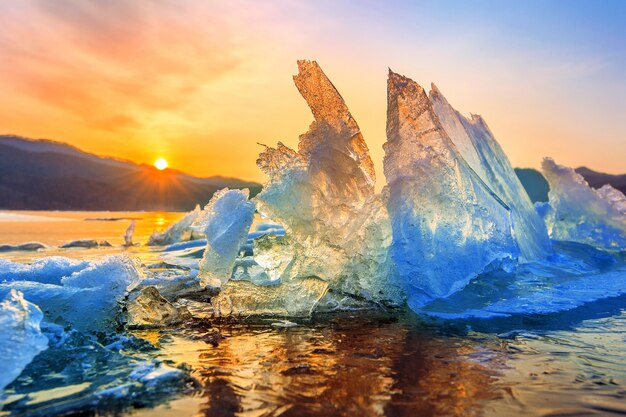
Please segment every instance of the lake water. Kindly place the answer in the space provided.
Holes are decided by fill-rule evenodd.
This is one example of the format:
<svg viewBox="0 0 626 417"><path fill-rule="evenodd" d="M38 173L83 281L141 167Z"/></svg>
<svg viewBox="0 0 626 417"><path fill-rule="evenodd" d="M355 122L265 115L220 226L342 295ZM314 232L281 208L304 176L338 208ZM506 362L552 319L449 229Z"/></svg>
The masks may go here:
<svg viewBox="0 0 626 417"><path fill-rule="evenodd" d="M0 415L265 416L565 416L626 415L626 298L619 297L590 304L572 311L545 316L531 315L496 321L431 322L406 311L366 311L319 316L297 321L297 327L283 328L272 325L276 320L243 320L233 323L200 321L170 329L129 331L135 342L122 350L184 370L190 378L173 386L144 388L135 398L132 390L113 401L101 401L94 394L99 385L109 387L128 365L122 362L112 367L113 355L95 341L90 342L91 356L101 358L85 364L67 363L60 368L42 353L8 389ZM0 252L0 258L28 263L45 256L58 255L91 260L109 254L125 252L147 264L160 260L161 250L144 246L122 247L124 231L132 219L138 220L133 241L144 243L153 230L162 230L184 213L0 212L0 245L36 241L52 247L35 252ZM90 249L60 249L56 246L71 240L86 239L108 240L113 246ZM141 348L141 340L149 342L150 349ZM63 347L57 347L58 355L64 355Z"/></svg>

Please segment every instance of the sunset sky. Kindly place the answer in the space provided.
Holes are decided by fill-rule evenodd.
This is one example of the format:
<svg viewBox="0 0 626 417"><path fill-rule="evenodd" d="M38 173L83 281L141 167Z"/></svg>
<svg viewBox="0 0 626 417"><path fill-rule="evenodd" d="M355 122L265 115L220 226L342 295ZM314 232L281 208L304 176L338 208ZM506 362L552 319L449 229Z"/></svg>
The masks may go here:
<svg viewBox="0 0 626 417"><path fill-rule="evenodd" d="M515 166L538 167L543 156L553 156L559 163L616 173L626 170L626 1L358 1L123 1L119 0L95 1L0 1L0 133L65 141L88 151L148 163L163 156L171 167L201 176L224 175L257 180L265 178L255 165L261 142L272 146L278 139L293 147L313 119L292 81L297 59L316 59L343 96L361 128L375 161L379 183L382 179L382 147L385 137L387 67L410 77L427 88L432 80L460 112L482 114Z"/></svg>

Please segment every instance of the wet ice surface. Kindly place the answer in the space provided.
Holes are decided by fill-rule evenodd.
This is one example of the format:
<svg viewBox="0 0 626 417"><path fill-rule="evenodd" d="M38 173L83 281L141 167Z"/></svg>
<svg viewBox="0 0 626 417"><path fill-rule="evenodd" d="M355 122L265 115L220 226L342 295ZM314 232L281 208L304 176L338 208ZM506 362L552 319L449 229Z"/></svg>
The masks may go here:
<svg viewBox="0 0 626 417"><path fill-rule="evenodd" d="M426 325L406 316L394 317L372 314L365 320L362 314L318 317L294 327L280 328L271 325L275 320L236 324L192 325L174 329L133 331L132 335L151 344L127 343L127 349L169 368L183 368L196 382L175 378L143 388L138 376L132 377L138 366L140 375L150 374L140 365L134 366L114 352L105 353L102 348L92 349L82 362L67 364L65 369L41 355L12 386L11 399L21 391L30 391L30 398L6 404L4 412L14 414L51 415L97 409L102 415L291 415L368 415L419 416L530 415L607 415L624 412L626 369L624 346L626 315L615 304L602 311L588 312L593 318L565 325L537 317L527 317L520 321L528 330L518 331L502 328L500 335L469 330L465 325L453 326ZM35 375L40 389L32 392Z"/></svg>
<svg viewBox="0 0 626 417"><path fill-rule="evenodd" d="M196 319L157 330L132 330L115 336L63 333L58 326L42 325L42 332L49 336L49 345L6 390L0 415L62 415L73 414L181 416L212 415L304 415L473 416L616 415L626 412L626 296L592 302L570 310L549 315L519 314L509 317L447 321L435 318L421 318L403 310L357 312L315 316L310 320L273 318L239 319L234 323ZM90 238L111 240L113 247L60 249L51 247L34 253L14 252L0 254L1 259L28 262L57 254L79 260L57 263L57 275L87 268L86 261L123 253L139 258L153 275L174 277L191 273L179 264L197 265L206 242L181 243L168 248L122 247L127 221L120 223L116 241L113 235L89 234ZM473 281L467 292L457 294L457 308L468 293L482 293L488 300L497 288L502 298L521 295L502 277L500 283ZM568 250L584 261L568 266L582 278L586 271L614 267L604 252L579 254L570 246ZM146 242L157 214L143 214L133 238L136 242ZM607 280L590 280L591 288L610 284ZM26 240L43 241L41 234L25 235ZM183 213L168 215L172 222ZM0 233L12 233L5 227ZM50 246L58 243L42 241Z"/></svg>

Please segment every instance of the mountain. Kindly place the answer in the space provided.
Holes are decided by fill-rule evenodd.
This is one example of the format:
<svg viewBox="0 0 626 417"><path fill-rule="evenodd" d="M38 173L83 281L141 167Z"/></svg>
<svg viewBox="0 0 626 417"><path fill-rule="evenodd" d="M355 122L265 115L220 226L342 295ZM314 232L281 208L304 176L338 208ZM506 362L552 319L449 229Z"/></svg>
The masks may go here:
<svg viewBox="0 0 626 417"><path fill-rule="evenodd" d="M530 198L533 203L540 201L544 202L548 200L549 185L547 181L540 171L530 168L515 168L515 172Z"/></svg>
<svg viewBox="0 0 626 417"><path fill-rule="evenodd" d="M606 184L610 184L615 188L626 194L626 174L616 175L608 174L594 171L586 167L580 167L575 169L575 171L583 176L591 186L595 188L599 188Z"/></svg>
<svg viewBox="0 0 626 417"><path fill-rule="evenodd" d="M173 169L158 171L152 166L88 153L70 145L48 140L35 140L14 136L0 136L0 209L60 210L144 210L189 211L198 203L205 204L215 191L225 187L234 188L249 188L253 196L261 190L261 184L221 176L198 178Z"/></svg>
<svg viewBox="0 0 626 417"><path fill-rule="evenodd" d="M530 168L515 168L515 171L522 184L533 202L542 201L548 201L549 184L540 171ZM626 174L615 175L598 172L585 167L580 167L575 169L576 172L583 176L590 186L597 189L606 184L610 184L615 188L626 194Z"/></svg>

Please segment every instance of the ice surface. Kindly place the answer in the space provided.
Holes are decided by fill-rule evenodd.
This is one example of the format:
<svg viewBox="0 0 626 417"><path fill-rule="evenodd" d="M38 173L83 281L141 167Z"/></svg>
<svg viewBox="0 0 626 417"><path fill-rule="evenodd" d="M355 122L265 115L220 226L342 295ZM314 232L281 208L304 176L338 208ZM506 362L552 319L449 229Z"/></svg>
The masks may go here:
<svg viewBox="0 0 626 417"><path fill-rule="evenodd" d="M391 229L385 205L374 190L375 174L369 152L359 128L339 93L314 61L298 61L299 74L294 77L295 84L312 111L315 120L307 133L301 135L297 151L279 143L276 148L266 147L256 164L270 177L261 193L254 199L261 216L284 226L286 239L274 240L280 248L273 248L265 242L261 245L257 244L253 251L269 281L286 283L310 277L316 277L328 282L331 288L375 300L393 303L402 303L403 295L388 254L388 248L391 242Z"/></svg>
<svg viewBox="0 0 626 417"><path fill-rule="evenodd" d="M24 300L22 294L12 289L0 304L0 392L19 375L22 371L33 359L40 352L47 348L48 340L41 332L40 325L43 315L37 306Z"/></svg>
<svg viewBox="0 0 626 417"><path fill-rule="evenodd" d="M57 283L43 283L31 280L27 274L21 274L21 280L11 281L0 285L0 296L4 296L13 289L17 289L23 293L25 299L37 305L44 311L46 320L52 322L70 326L81 331L96 331L109 330L115 328L122 303L128 291L134 287L143 277L136 261L124 256L108 256L102 260L93 262L79 271L63 277ZM33 276L37 277L41 272L37 270ZM57 263L50 263L55 268Z"/></svg>
<svg viewBox="0 0 626 417"><path fill-rule="evenodd" d="M253 220L255 209L254 204L248 200L249 190L230 190L226 188L215 193L194 224L194 228L202 230L206 237L207 242L203 257L199 265L200 271L199 276L201 283L205 286L213 288L219 288L230 279L235 261L242 245L246 242L248 233Z"/></svg>
<svg viewBox="0 0 626 417"><path fill-rule="evenodd" d="M178 308L174 306L164 298L163 298L155 286L147 286L142 289L131 294L126 304L126 312L127 326L133 328L140 328L169 326L180 323L190 316L186 308Z"/></svg>
<svg viewBox="0 0 626 417"><path fill-rule="evenodd" d="M152 233L147 244L150 246L154 246L169 245L177 242L190 240L195 237L191 225L194 223L201 212L200 206L196 205L195 209L185 215L182 219L168 227L165 231L161 232L156 231Z"/></svg>
<svg viewBox="0 0 626 417"><path fill-rule="evenodd" d="M592 302L626 294L626 267L624 261L586 245L570 242L562 242L555 245L557 251L550 261L537 261L519 265L511 272L494 271L483 274L462 290L446 299L439 299L421 307L417 312L446 319L507 317L516 315L549 314L570 310Z"/></svg>
<svg viewBox="0 0 626 417"><path fill-rule="evenodd" d="M590 187L583 177L570 168L556 164L551 158L545 158L542 167L543 172L550 185L549 202L553 212L549 219L552 239L585 243L602 248L614 250L626 250L626 215L623 211L623 205L625 198L619 191L606 187L602 190L596 190Z"/></svg>
<svg viewBox="0 0 626 417"><path fill-rule="evenodd" d="M515 238L520 249L520 257L522 261L542 259L551 254L551 244L544 224L536 212L532 203L503 150L482 118L473 114L469 120L451 106L433 83L430 95L434 110L442 126L465 160L495 194L510 208Z"/></svg>
<svg viewBox="0 0 626 417"><path fill-rule="evenodd" d="M492 192L465 160L442 126L425 91L414 81L390 71L388 81L387 141L384 146L385 152L384 167L388 185L389 198L387 203L393 227L393 244L391 251L399 272L406 282L410 307L417 308L430 299L448 296L464 287L469 281L494 263L517 257L519 250L514 238L510 210L508 206Z"/></svg>

